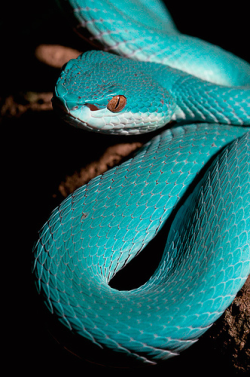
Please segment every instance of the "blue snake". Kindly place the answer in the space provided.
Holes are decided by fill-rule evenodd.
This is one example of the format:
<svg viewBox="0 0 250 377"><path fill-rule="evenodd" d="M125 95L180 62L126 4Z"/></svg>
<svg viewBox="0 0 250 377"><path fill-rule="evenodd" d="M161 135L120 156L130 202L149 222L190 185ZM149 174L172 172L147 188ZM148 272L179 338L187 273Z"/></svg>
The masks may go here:
<svg viewBox="0 0 250 377"><path fill-rule="evenodd" d="M60 8L68 14L78 33L89 34L92 43L102 47L102 51L88 51L65 65L56 84L53 105L58 114L70 124L95 132L128 135L149 132L169 124L140 149L133 157L94 179L71 194L55 209L41 230L34 251L34 272L38 290L43 293L46 305L67 328L101 349L109 349L114 359L117 352L140 363L153 364L177 355L190 346L216 321L230 304L250 273L250 65L228 52L198 39L180 34L165 7L160 1L134 0L65 0L60 2ZM161 230L166 233L166 244L158 267L146 283L129 291L112 288L109 283L116 273L135 257ZM168 219L172 219L171 226L166 230Z"/></svg>

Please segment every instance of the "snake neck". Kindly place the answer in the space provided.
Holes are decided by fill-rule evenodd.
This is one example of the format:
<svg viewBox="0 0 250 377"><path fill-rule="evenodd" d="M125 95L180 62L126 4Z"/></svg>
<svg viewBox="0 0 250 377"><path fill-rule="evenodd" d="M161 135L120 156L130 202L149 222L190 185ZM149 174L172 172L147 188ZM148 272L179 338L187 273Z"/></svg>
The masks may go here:
<svg viewBox="0 0 250 377"><path fill-rule="evenodd" d="M208 82L188 74L185 72L151 62L152 66L151 74L154 80L156 81L168 91L175 100L176 107L171 120L180 121L196 121L209 122L242 126L250 126L250 86L229 87Z"/></svg>
<svg viewBox="0 0 250 377"><path fill-rule="evenodd" d="M177 105L177 109L174 115L173 119L181 119L189 121L194 121L211 122L241 126L250 126L250 110L249 106L250 98L250 88L244 87L230 87L219 86L196 78L189 75L185 80L179 80L173 88L171 94L175 97Z"/></svg>

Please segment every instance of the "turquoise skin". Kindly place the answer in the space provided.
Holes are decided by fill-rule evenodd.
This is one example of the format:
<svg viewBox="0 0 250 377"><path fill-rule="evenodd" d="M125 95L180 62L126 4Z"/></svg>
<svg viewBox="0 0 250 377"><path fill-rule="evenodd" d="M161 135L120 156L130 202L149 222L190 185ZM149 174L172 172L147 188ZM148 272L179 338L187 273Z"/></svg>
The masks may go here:
<svg viewBox="0 0 250 377"><path fill-rule="evenodd" d="M68 196L52 214L41 231L34 252L34 269L38 290L43 293L48 307L66 327L96 345L122 354L139 362L153 364L177 355L195 342L228 307L250 273L250 183L249 80L249 65L237 58L201 41L182 36L172 25L171 17L156 0L152 15L146 12L139 23L135 22L127 28L121 23L134 18L135 13L130 11L133 1L117 2L95 1L95 12L91 7L92 1L62 2L62 7L71 7L79 22L93 32L94 38L106 43L107 48L120 53L123 40L130 36L129 45L134 52L133 35L142 48L129 57L143 58L143 62L127 60L128 50L123 50L124 57L114 56L106 52L89 52L67 64L58 81L53 102L55 108L68 122L91 131L130 134L150 131L173 120L179 122L155 137L132 158L91 181ZM170 217L174 218L170 230L166 229L166 246L158 267L150 279L144 285L129 291L119 291L110 287L109 283L113 276L142 250L158 234ZM196 63L186 72L180 71L180 67L164 66L159 61L145 62L154 49L154 59L161 57L164 49L157 49L167 31L169 48L177 48L179 43L188 48L189 53L177 60L177 65L194 54ZM106 108L109 101L114 95L124 95L127 100L125 107L119 113L112 113ZM197 69L199 59L213 48L212 82L208 82L208 73L203 64ZM98 8L102 17L113 15L114 22L98 22ZM149 30L156 43L150 43L150 38L142 34L144 29ZM142 0L139 9L148 7L149 2ZM222 61L221 75L216 71ZM191 70L196 73L198 77L190 76ZM114 5L118 6L119 12L114 12ZM164 18L169 21L162 27ZM100 109L94 111L90 104ZM105 27L111 27L108 35ZM120 32L116 33L118 23Z"/></svg>
<svg viewBox="0 0 250 377"><path fill-rule="evenodd" d="M110 0L57 0L72 24L75 30L84 37L91 35L89 38L90 42L98 47L102 46L104 50L133 60L157 62L183 71L205 80L219 84L232 86L245 85L249 82L250 69L248 63L229 52L202 40L182 34L177 30L171 17L164 5L158 0L129 0L125 2L121 0L116 1Z"/></svg>

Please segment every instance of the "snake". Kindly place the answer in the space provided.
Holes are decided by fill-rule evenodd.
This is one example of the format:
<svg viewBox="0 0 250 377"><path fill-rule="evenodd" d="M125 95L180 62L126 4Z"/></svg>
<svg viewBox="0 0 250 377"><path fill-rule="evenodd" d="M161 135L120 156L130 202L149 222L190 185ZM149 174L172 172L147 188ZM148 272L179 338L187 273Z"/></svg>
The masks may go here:
<svg viewBox="0 0 250 377"><path fill-rule="evenodd" d="M40 232L34 248L34 272L37 288L48 308L68 330L101 352L110 352L112 361L121 356L126 360L132 360L140 364L156 364L179 354L193 344L224 313L250 274L250 65L233 54L202 40L182 34L178 31L165 5L158 0L114 0L58 0L61 11L66 14L77 33L90 40L97 48L86 52L64 65L56 85L52 101L54 109L60 117L70 124L91 132L130 136L157 130L156 134L131 157L74 191L54 210ZM111 279L147 246L161 231L165 237L165 246L158 266L145 284L129 290L121 290L111 287Z"/></svg>

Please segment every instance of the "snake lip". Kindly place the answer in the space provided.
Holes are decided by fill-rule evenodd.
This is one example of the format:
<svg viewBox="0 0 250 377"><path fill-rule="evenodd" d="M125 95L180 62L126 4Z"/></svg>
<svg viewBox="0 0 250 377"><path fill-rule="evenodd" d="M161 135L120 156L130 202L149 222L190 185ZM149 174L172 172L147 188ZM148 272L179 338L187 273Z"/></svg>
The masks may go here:
<svg viewBox="0 0 250 377"><path fill-rule="evenodd" d="M81 128L86 130L91 131L99 132L98 128L90 125L89 122L92 112L97 112L98 108L95 106L88 106L85 104L74 104L74 107L71 102L68 103L63 97L55 95L52 100L54 110L59 113L61 118L68 123L78 128Z"/></svg>

